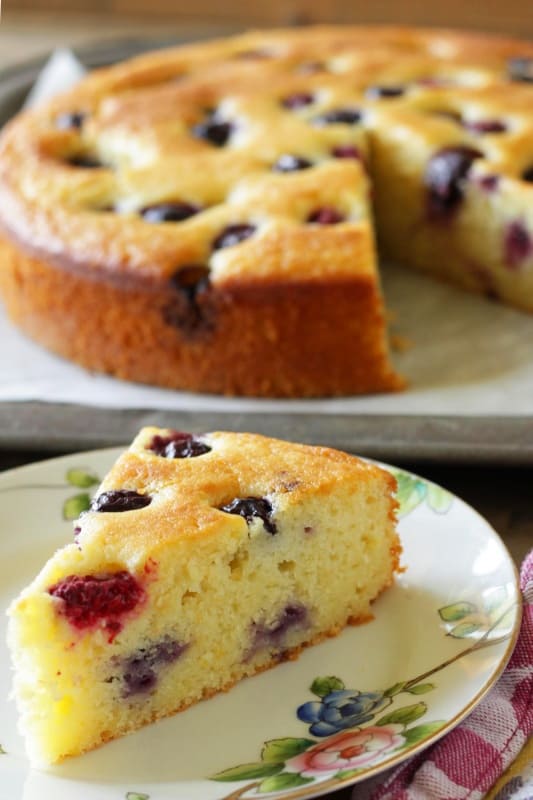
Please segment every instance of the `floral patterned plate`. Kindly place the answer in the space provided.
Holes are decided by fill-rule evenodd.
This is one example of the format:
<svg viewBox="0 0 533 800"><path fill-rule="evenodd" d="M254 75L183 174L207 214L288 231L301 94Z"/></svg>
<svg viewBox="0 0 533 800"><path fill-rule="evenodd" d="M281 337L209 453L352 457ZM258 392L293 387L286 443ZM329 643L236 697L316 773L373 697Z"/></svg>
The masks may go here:
<svg viewBox="0 0 533 800"><path fill-rule="evenodd" d="M345 630L340 636L305 651L297 661L284 663L182 713L47 771L30 770L17 729L14 704L3 695L0 699L0 796L14 800L229 800L260 798L313 798L376 774L399 762L443 735L467 715L499 676L512 651L521 618L516 569L501 540L482 517L456 497L423 479L389 466L398 479L405 572L375 604L375 618L371 623ZM72 537L72 520L89 505L90 495L117 455L116 449L73 455L0 474L2 527L0 535L0 595L3 608L34 575L54 549ZM9 686L9 663L3 630L0 639L0 676L2 688Z"/></svg>

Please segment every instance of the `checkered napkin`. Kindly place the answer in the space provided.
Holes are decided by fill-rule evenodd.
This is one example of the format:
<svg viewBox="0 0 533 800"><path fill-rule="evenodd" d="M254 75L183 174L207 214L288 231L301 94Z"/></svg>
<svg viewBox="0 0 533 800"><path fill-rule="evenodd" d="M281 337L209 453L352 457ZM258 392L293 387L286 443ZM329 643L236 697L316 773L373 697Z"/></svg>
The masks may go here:
<svg viewBox="0 0 533 800"><path fill-rule="evenodd" d="M507 668L494 687L472 713L456 728L436 744L381 776L361 783L353 791L352 800L479 800L487 796L490 789L519 755L525 746L529 749L528 741L533 733L533 550L522 565L520 582L524 601L524 613L520 632L516 646ZM512 777L495 796L494 800L533 800L533 772L527 765L520 776Z"/></svg>

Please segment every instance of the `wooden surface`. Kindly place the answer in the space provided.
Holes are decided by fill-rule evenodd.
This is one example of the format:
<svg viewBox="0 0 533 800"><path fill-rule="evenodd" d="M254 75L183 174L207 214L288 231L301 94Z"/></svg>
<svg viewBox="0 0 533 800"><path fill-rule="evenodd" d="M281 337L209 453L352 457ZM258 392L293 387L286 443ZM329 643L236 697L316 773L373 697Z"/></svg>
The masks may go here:
<svg viewBox="0 0 533 800"><path fill-rule="evenodd" d="M190 2L171 0L123 0L10 0L4 17L8 20L20 10L72 13L73 11L106 14L106 28L112 16L130 20L133 14L146 16L149 9L148 24L153 24L154 18L167 18L174 24L230 24L247 26L252 25L287 25L317 22L399 22L405 24L471 28L475 30L504 31L522 36L533 36L533 8L531 0L467 0L446 0L440 3L421 0L259 0L250 3L245 0L197 0Z"/></svg>
<svg viewBox="0 0 533 800"><path fill-rule="evenodd" d="M10 63L23 61L57 46L65 46L118 37L195 38L233 33L255 26L280 26L318 22L385 23L455 27L506 33L533 39L533 0L509 0L505 3L485 0L449 0L439 3L416 0L405 2L394 0L272 0L266 2L246 3L242 0L196 0L189 4L172 0L151 0L148 13L146 0L57 0L10 0L8 7L3 9L0 27L0 68ZM83 9L74 14L72 8Z"/></svg>

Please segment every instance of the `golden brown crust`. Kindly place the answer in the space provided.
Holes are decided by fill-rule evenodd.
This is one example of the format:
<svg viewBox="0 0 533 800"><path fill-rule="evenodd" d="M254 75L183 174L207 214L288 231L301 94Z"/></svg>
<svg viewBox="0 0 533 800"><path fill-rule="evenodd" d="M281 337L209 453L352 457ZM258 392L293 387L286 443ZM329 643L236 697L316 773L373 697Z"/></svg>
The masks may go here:
<svg viewBox="0 0 533 800"><path fill-rule="evenodd" d="M91 369L124 379L164 386L218 393L257 396L284 396L341 395L398 389L403 383L386 365L386 343L382 332L382 309L375 285L364 278L331 282L310 281L290 284L238 285L206 295L198 305L198 312L190 309L178 291L148 282L135 287L118 287L112 283L86 279L75 273L62 271L38 259L26 257L5 240L0 242L0 284L10 318L27 334L60 355ZM344 340L353 343L349 349L338 345ZM331 314L323 315L324 305L331 309Z"/></svg>
<svg viewBox="0 0 533 800"><path fill-rule="evenodd" d="M135 381L216 393L289 397L351 394L399 389L403 384L389 364L379 284L375 271L367 182L362 161L373 170L374 128L416 113L424 131L431 106L475 107L489 101L504 111L520 112L530 103L531 86L509 81L505 63L512 57L533 57L533 45L518 40L444 30L323 26L301 30L268 31L155 53L92 74L73 91L12 121L0 139L0 227L3 231L1 286L10 316L25 332L54 351L91 369ZM513 180L529 163L532 128L523 120L524 130L491 145L479 163ZM177 270L189 264L204 264L210 271L210 287L190 308L171 283ZM139 214L143 206L176 199L200 206L203 212L178 224L148 224ZM236 126L229 147L215 147L190 133L212 107ZM213 242L226 225L252 222L256 234L237 246L213 252ZM313 118L338 107L358 107L364 116L360 126L313 124ZM270 169L280 155L290 153L311 160L313 168L283 176ZM312 211L334 207L346 218L341 225L306 225ZM368 85L409 85L406 96L382 100L366 96ZM57 115L81 111L87 116L81 128L57 126ZM102 169L72 167L69 158L86 155L99 158ZM335 147L349 145L358 149L362 160L331 158ZM284 98L308 93L314 101L295 109L283 107Z"/></svg>

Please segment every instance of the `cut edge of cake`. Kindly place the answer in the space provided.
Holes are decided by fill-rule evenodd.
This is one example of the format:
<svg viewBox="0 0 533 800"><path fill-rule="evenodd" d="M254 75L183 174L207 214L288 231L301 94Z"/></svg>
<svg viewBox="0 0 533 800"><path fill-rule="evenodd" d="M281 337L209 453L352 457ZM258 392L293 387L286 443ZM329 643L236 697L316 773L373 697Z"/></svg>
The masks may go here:
<svg viewBox="0 0 533 800"><path fill-rule="evenodd" d="M332 449L292 444L252 434L213 433L195 437L166 429L144 428L106 476L89 512L76 523L76 542L58 551L10 607L9 644L15 669L15 690L31 762L42 765L77 755L183 709L281 661L297 658L304 648L337 634L346 626L371 619L370 603L393 582L402 549L395 528L395 478L375 465Z"/></svg>

